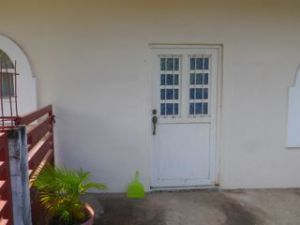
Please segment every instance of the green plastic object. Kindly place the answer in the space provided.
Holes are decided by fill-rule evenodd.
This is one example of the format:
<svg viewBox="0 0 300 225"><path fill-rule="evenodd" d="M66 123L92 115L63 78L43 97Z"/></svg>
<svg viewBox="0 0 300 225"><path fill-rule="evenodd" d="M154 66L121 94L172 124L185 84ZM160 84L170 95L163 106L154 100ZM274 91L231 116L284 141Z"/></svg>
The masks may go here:
<svg viewBox="0 0 300 225"><path fill-rule="evenodd" d="M127 196L128 198L141 199L145 197L144 185L140 182L139 177L139 171L136 171L134 180L128 185L127 194Z"/></svg>

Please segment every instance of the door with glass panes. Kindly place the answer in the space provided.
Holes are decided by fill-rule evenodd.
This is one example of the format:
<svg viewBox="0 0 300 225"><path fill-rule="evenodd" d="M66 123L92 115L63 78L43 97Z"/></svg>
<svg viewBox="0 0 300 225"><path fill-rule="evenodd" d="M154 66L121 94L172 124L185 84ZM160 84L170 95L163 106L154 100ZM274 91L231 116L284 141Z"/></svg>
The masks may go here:
<svg viewBox="0 0 300 225"><path fill-rule="evenodd" d="M196 46L181 47L159 46L153 45L153 68L152 72L153 80L153 90L152 133L153 137L152 184L153 187L183 187L208 185L212 185L215 180L215 149L216 127L218 66L219 48L211 48Z"/></svg>

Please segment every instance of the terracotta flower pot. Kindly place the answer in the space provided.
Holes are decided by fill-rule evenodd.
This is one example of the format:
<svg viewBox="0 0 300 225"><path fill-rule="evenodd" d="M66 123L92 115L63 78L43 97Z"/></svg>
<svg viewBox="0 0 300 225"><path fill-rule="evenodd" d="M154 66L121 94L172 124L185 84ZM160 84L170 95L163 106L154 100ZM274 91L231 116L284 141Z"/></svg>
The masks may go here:
<svg viewBox="0 0 300 225"><path fill-rule="evenodd" d="M94 220L95 216L94 210L93 209L89 204L85 204L85 208L89 215L89 219L85 222L80 225L93 225Z"/></svg>
<svg viewBox="0 0 300 225"><path fill-rule="evenodd" d="M80 224L81 225L93 225L94 220L95 216L94 210L93 209L90 205L86 203L84 206L85 206L85 209L88 215L88 220ZM46 221L43 222L46 222L42 224L51 225L58 224L52 219L54 218L46 218Z"/></svg>

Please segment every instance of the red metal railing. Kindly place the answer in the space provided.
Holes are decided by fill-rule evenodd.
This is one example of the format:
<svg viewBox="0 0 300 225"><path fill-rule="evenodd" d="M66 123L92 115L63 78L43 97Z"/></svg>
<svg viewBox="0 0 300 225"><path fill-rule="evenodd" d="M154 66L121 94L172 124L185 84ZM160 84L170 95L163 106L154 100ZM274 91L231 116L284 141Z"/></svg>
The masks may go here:
<svg viewBox="0 0 300 225"><path fill-rule="evenodd" d="M50 105L31 113L24 116L18 117L15 122L16 125L26 125L27 134L28 152L29 173L30 183L31 206L32 212L32 220L34 225L46 224L46 220L45 212L42 208L38 199L38 195L34 188L31 185L34 180L35 174L36 176L46 163L54 164L54 152L53 135L53 131L54 117L51 104Z"/></svg>
<svg viewBox="0 0 300 225"><path fill-rule="evenodd" d="M54 164L54 155L53 132L54 117L51 104L50 105L29 114L23 116L13 117L7 121L13 121L11 128L12 128L18 125L25 125L27 132L28 154L29 173L30 183L30 187L34 177L42 168L47 163ZM7 131L10 126L5 126L5 131L0 133L0 225L13 225L12 201L10 177L8 147ZM32 202L32 212L33 224L45 224L43 218L44 213L40 206L39 202L36 199L37 195L34 189L30 188ZM3 121L3 117L0 116L0 120Z"/></svg>
<svg viewBox="0 0 300 225"><path fill-rule="evenodd" d="M37 169L40 169L42 165L48 162L54 164L54 154L53 135L53 131L54 117L51 104L34 112L17 118L15 122L16 125L26 125L27 131L28 154L29 170L29 175L30 177L35 173Z"/></svg>
<svg viewBox="0 0 300 225"><path fill-rule="evenodd" d="M5 133L0 133L0 225L13 225L12 208L12 200L10 178L9 158L8 151L8 143L7 134Z"/></svg>

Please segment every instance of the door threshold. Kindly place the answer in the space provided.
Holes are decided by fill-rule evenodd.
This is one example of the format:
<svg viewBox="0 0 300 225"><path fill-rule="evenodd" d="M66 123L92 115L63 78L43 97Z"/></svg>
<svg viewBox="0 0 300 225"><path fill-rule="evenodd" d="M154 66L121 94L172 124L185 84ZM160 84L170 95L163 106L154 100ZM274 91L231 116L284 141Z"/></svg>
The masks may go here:
<svg viewBox="0 0 300 225"><path fill-rule="evenodd" d="M171 191L190 191L203 190L214 191L218 191L221 189L217 186L211 185L202 185L200 186L185 186L167 187L154 187L150 186L150 192L154 192Z"/></svg>

